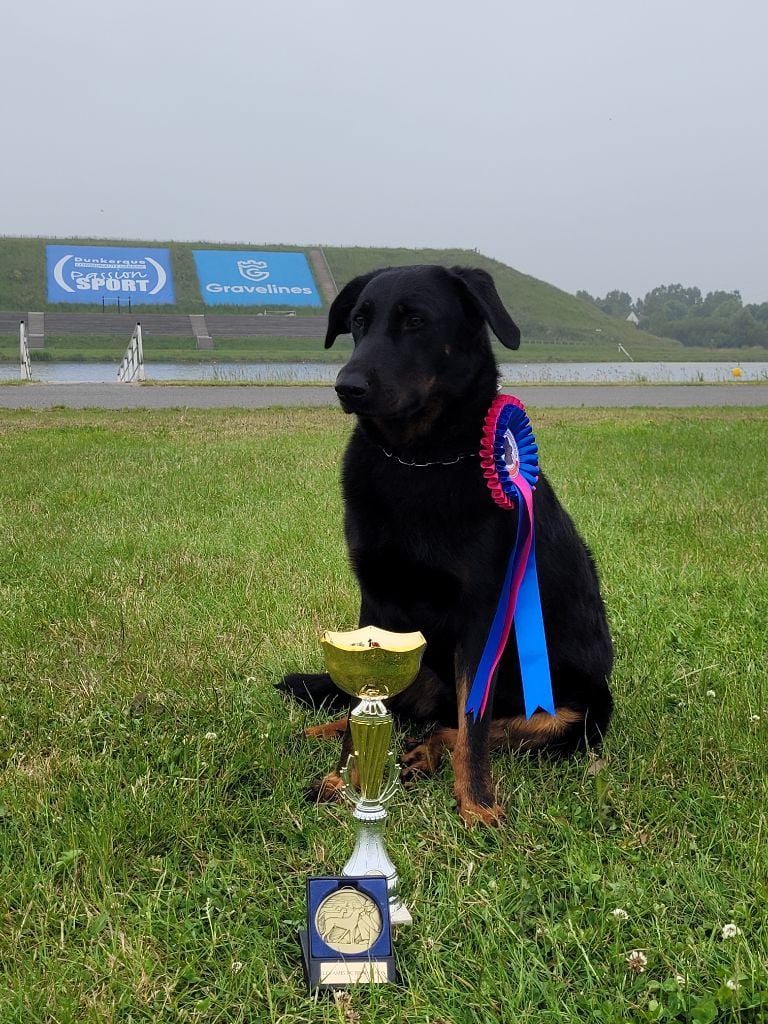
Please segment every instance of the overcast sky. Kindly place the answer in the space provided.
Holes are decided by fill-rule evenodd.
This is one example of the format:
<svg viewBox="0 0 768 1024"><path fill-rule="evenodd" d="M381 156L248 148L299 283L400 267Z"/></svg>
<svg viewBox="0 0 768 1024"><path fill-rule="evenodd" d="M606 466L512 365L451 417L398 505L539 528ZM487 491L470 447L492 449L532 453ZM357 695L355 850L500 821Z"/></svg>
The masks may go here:
<svg viewBox="0 0 768 1024"><path fill-rule="evenodd" d="M513 0L215 0L91 0L87 3L26 0L0 12L3 155L0 165L0 234L269 243L475 248L569 291L624 289L635 297L664 282L741 291L745 301L768 301L768 4L763 0L541 0L525 3Z"/></svg>

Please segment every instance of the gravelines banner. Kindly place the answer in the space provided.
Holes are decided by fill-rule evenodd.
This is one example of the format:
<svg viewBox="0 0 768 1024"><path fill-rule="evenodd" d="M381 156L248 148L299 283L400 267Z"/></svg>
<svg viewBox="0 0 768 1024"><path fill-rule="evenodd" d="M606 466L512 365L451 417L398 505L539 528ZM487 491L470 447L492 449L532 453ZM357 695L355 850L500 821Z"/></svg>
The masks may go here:
<svg viewBox="0 0 768 1024"><path fill-rule="evenodd" d="M206 305L244 305L321 306L322 302L305 255L301 253L269 252L259 251L193 250L202 297Z"/></svg>
<svg viewBox="0 0 768 1024"><path fill-rule="evenodd" d="M115 303L117 299L137 305L150 304L175 304L175 298L169 249L161 248L47 245L48 302L84 303Z"/></svg>

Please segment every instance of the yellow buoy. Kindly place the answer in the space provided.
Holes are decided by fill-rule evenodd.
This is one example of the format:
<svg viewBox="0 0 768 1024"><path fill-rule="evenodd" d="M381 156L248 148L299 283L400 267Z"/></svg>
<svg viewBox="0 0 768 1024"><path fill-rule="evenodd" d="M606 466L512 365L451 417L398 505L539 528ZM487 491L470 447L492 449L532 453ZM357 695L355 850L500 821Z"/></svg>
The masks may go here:
<svg viewBox="0 0 768 1024"><path fill-rule="evenodd" d="M732 376L735 378L741 378L742 376L742 371L740 367L734 367L731 372L732 372Z"/></svg>

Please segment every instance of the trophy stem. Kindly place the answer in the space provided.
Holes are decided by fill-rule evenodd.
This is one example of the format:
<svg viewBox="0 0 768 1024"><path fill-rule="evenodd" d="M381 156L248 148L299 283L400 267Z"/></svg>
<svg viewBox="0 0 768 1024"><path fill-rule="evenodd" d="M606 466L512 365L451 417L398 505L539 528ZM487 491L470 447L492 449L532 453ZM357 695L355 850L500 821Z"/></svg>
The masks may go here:
<svg viewBox="0 0 768 1024"><path fill-rule="evenodd" d="M390 916L392 924L411 924L411 916L399 897L399 880L396 869L385 848L383 835L387 812L385 804L394 795L399 777L399 768L391 748L393 725L392 717L381 700L364 697L350 714L350 726L354 749L341 773L345 786L345 795L353 807L353 815L357 823L356 845L341 874L350 877L381 874L386 878ZM352 784L353 773L357 778L357 786Z"/></svg>
<svg viewBox="0 0 768 1024"><path fill-rule="evenodd" d="M387 813L384 807L379 804L380 814L373 820L361 809L356 809L354 815L358 822L358 828L355 846L351 855L341 871L344 876L351 877L379 874L386 878L390 916L393 925L412 923L411 915L401 900L399 894L399 879L396 869L385 848L383 838L383 831Z"/></svg>

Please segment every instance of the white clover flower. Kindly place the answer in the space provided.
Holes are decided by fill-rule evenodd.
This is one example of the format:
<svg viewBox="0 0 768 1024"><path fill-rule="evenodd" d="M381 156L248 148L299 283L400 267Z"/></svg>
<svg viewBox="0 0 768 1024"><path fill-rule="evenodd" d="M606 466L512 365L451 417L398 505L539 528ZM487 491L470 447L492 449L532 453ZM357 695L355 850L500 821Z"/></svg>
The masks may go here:
<svg viewBox="0 0 768 1024"><path fill-rule="evenodd" d="M722 929L721 935L723 939L730 939L741 935L741 929L732 922L724 925Z"/></svg>
<svg viewBox="0 0 768 1024"><path fill-rule="evenodd" d="M617 920L626 921L629 917L628 912L622 908L616 907L610 912L612 917Z"/></svg>
<svg viewBox="0 0 768 1024"><path fill-rule="evenodd" d="M706 696L710 698L712 698L716 697L716 691L711 689L706 691Z"/></svg>
<svg viewBox="0 0 768 1024"><path fill-rule="evenodd" d="M725 986L732 991L736 991L739 987L738 982L734 979L729 979L725 982Z"/></svg>
<svg viewBox="0 0 768 1024"><path fill-rule="evenodd" d="M677 972L674 977L676 984L680 987L684 987L686 984L686 976Z"/></svg>
<svg viewBox="0 0 768 1024"><path fill-rule="evenodd" d="M637 974L643 973L645 970L648 962L647 958L643 952L638 950L631 951L626 960L630 971Z"/></svg>
<svg viewBox="0 0 768 1024"><path fill-rule="evenodd" d="M750 718L750 722L753 724L757 724L760 722L761 718L759 714L753 714Z"/></svg>
<svg viewBox="0 0 768 1024"><path fill-rule="evenodd" d="M231 964L231 969L233 973L238 973L242 970L244 966L243 962L235 960Z"/></svg>
<svg viewBox="0 0 768 1024"><path fill-rule="evenodd" d="M216 732L207 732L204 736L205 740L210 742L214 741L218 738Z"/></svg>

